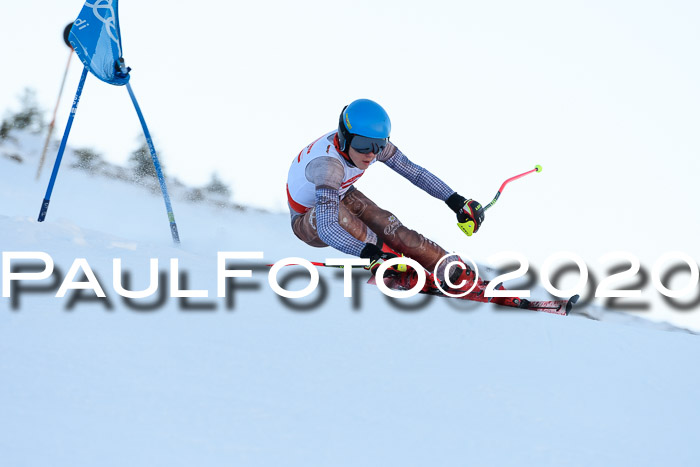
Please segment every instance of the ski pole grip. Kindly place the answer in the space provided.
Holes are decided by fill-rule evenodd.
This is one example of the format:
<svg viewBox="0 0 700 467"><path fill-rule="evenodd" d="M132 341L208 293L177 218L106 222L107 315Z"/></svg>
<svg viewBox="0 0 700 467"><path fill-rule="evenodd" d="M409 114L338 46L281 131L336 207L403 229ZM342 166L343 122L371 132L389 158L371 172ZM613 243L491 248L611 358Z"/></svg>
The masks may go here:
<svg viewBox="0 0 700 467"><path fill-rule="evenodd" d="M459 223L457 224L460 229L468 236L472 236L472 235L474 231L475 225L473 221L469 220L469 221L463 223Z"/></svg>

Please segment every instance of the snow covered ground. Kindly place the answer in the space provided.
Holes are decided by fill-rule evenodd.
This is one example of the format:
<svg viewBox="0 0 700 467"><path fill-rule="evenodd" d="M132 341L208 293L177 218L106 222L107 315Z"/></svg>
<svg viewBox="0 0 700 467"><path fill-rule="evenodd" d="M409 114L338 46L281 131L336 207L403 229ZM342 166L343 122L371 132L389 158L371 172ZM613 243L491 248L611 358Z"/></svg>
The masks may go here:
<svg viewBox="0 0 700 467"><path fill-rule="evenodd" d="M236 279L233 300L216 298L218 251L263 251L260 265L293 255L317 261L342 255L305 246L290 233L287 216L250 210L222 209L206 203L185 203L182 190L173 189L175 214L183 241L179 248L172 245L162 198L147 188L71 169L72 154L65 158L45 223L35 222L51 167L47 167L40 183L34 181L40 139L21 134L18 142L0 144L0 243L3 251L44 251L52 257L61 274L37 283L43 290L14 290L16 301L0 298L0 464L9 466L374 465L432 466L436 465L683 466L700 464L700 436L697 432L700 342L693 333L661 331L658 324L589 306L568 317L502 310L494 306L434 298L412 311L392 305L376 288L358 283L352 299L343 298L341 272L320 270L327 292L302 299L306 310L286 304L269 288L264 267L246 279ZM170 258L177 258L189 289L208 290L209 298L158 300L158 296L126 302L113 291L113 258L121 258L124 269L132 273L132 289L147 288L149 258L157 258L164 278L159 290L168 291ZM108 297L97 301L91 291L69 291L65 298L55 298L56 289L76 258L86 258ZM289 289L305 287L306 278L290 279Z"/></svg>

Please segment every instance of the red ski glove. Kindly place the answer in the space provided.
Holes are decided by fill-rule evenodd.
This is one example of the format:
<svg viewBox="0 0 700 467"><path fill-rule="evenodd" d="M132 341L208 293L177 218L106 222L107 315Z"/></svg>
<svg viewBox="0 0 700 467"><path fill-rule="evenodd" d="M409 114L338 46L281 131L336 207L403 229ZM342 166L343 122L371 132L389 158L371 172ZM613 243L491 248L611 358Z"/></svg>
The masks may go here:
<svg viewBox="0 0 700 467"><path fill-rule="evenodd" d="M469 236L478 231L485 218L483 208L480 203L474 200L465 198L455 192L446 201L449 207L456 213L458 221L458 226Z"/></svg>

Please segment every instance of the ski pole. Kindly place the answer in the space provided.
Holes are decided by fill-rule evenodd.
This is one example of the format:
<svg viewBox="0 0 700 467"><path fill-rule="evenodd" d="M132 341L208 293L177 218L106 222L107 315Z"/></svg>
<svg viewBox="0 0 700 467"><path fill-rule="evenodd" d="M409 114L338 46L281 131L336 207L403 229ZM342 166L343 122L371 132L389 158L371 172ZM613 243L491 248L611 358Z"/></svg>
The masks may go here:
<svg viewBox="0 0 700 467"><path fill-rule="evenodd" d="M38 222L44 222L47 213L52 191L54 186L68 138L77 109L87 75L88 71L88 67L84 67L73 103L71 111L58 152L51 177L47 189L40 211L38 218Z"/></svg>
<svg viewBox="0 0 700 467"><path fill-rule="evenodd" d="M506 185L511 182L532 173L542 171L541 165L536 165L534 169L531 170L512 177L504 181L493 199L488 205L484 206L483 211L485 211L492 207L498 200ZM457 224L462 231L468 236L472 236L474 229L474 223L471 219L469 221L462 223Z"/></svg>
<svg viewBox="0 0 700 467"><path fill-rule="evenodd" d="M315 266L321 267L338 268L343 269L347 266L339 265L334 265L328 264L324 262L318 262L310 261L309 263ZM396 269L400 272L406 272L407 268L406 264L398 264ZM351 268L358 269L367 269L368 266L356 265L352 265ZM274 264L268 264L265 266L270 267L274 266ZM298 265L300 264L288 264L288 266ZM405 255L400 255L403 256Z"/></svg>
<svg viewBox="0 0 700 467"><path fill-rule="evenodd" d="M63 34L64 40L70 50L68 60L60 87L58 96L52 119L48 128L48 132L42 152L36 176L36 180L38 181L43 168L49 143L53 132L58 108L60 103L63 91L70 65L73 52L73 49L68 39L68 35L73 24L71 21L66 27Z"/></svg>
<svg viewBox="0 0 700 467"><path fill-rule="evenodd" d="M330 265L323 262L318 262L310 261L310 264L320 267L340 268L344 268L344 266L340 265ZM357 268L363 268L363 266L352 266L350 267ZM268 264L265 266L270 267L274 266L274 264ZM289 264L289 266L298 265L300 264Z"/></svg>

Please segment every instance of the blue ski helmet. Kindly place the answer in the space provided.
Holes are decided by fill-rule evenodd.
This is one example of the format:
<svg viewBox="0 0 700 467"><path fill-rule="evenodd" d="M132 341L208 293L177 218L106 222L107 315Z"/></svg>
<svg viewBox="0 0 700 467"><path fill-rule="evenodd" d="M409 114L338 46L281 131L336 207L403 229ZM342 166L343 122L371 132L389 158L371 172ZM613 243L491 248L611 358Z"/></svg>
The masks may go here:
<svg viewBox="0 0 700 467"><path fill-rule="evenodd" d="M363 153L363 149L377 153L386 146L391 130L390 118L384 109L374 101L367 99L357 99L344 108L340 115L338 133L339 143L341 151L346 152L350 146ZM361 147L357 147L352 144L356 136L361 136L355 140Z"/></svg>

